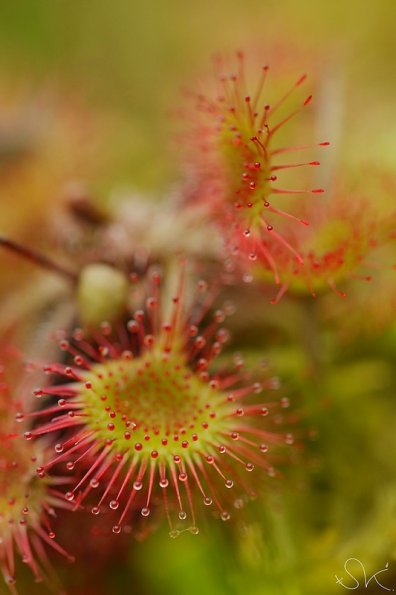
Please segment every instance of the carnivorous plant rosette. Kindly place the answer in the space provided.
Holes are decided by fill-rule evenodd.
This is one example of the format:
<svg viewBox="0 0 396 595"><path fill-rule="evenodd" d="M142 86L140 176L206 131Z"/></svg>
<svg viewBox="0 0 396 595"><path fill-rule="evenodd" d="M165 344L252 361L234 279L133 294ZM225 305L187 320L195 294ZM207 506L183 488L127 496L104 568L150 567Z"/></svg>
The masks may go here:
<svg viewBox="0 0 396 595"><path fill-rule="evenodd" d="M281 249L290 252L295 260L302 264L303 260L287 234L280 231L279 221L283 219L292 220L304 226L309 225L309 221L299 215L299 207L294 204L280 209L279 198L310 194L318 195L324 192L323 188L306 187L307 182L297 182L302 185L294 189L282 186L282 176L287 171L320 165L318 160L283 160L290 154L299 153L313 147L303 145L293 146L283 140L282 130L311 103L312 95L306 96L289 109L289 100L305 83L307 76L302 74L271 106L267 101L267 90L270 66L262 66L256 85L252 87L248 84L244 55L238 52L236 71L226 75L226 66L221 58L215 61L218 81L217 94L197 93L193 95L196 102L196 110L188 114L192 129L186 136L188 186L184 200L186 206L206 205L209 220L215 223L225 241L227 251L244 263L261 258L271 270L276 284L280 283L279 268L273 253ZM322 141L317 146L326 146L330 142Z"/></svg>
<svg viewBox="0 0 396 595"><path fill-rule="evenodd" d="M49 583L56 581L46 551L47 545L69 560L73 559L56 541L56 535L52 528L52 523L58 509L71 508L58 490L64 479L58 476L46 477L44 481L40 481L33 468L41 464L45 457L45 445L37 443L32 448L20 438L15 418L16 406L7 379L7 366L5 362L5 366L0 366L0 420L1 424L0 439L0 569L4 579L12 593L17 594L15 585L17 561L19 557L32 571L36 581L44 580ZM20 413L16 416L18 421L23 421L23 417Z"/></svg>
<svg viewBox="0 0 396 595"><path fill-rule="evenodd" d="M396 237L395 227L396 213L390 202L383 204L378 200L375 204L367 198L340 186L329 196L313 209L309 203L303 205L304 211L311 220L312 224L307 230L288 225L288 232L294 245L303 258L303 262L297 261L290 252L278 247L274 249L273 253L278 265L281 285L277 296L272 300L275 304L286 291L300 294L309 293L314 296L331 289L343 298L346 293L337 286L352 280L361 280L370 281L378 272L377 260L382 263L382 267L391 270L394 263L387 257L378 259L377 254L384 250L389 252ZM259 281L271 280L272 272L264 258L258 258L252 269L253 277Z"/></svg>
<svg viewBox="0 0 396 595"><path fill-rule="evenodd" d="M198 533L197 517L205 509L214 510L214 515L225 521L230 518L232 509L241 508L250 497L254 497L261 474L272 476L276 474L275 465L277 447L293 443L292 434L278 430L282 408L288 407L288 400L267 395L267 389L277 387L273 380L255 381L243 367L242 359L237 357L232 370L215 362L228 339L228 331L221 326L225 318L232 313L232 306L226 303L222 309L213 309L217 292L201 280L190 293L183 266L175 290L170 293L157 271L141 282L133 274L130 289L130 301L134 302L127 317L72 332L61 334L59 344L64 353L64 361L47 365L45 369L52 376L52 385L35 390L36 395L46 401L44 407L31 417L32 425L24 437L29 440L46 435L53 441L55 453L38 467L37 473L45 479L60 465L67 468L73 477L73 485L64 497L77 507L86 505L94 515L114 511L113 533L118 533L136 522L136 512L141 519L162 510L167 518L171 535L176 537L182 530ZM95 273L100 276L104 270L99 267Z"/></svg>

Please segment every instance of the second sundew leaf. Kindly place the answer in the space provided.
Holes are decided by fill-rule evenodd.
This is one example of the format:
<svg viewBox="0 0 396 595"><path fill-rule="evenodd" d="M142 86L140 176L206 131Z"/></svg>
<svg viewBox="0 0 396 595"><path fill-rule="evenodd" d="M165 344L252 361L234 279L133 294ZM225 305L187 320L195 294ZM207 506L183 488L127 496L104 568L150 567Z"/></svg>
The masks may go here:
<svg viewBox="0 0 396 595"><path fill-rule="evenodd" d="M193 133L188 138L190 159L188 172L193 181L193 190L187 193L187 204L203 204L207 206L208 215L219 228L229 252L245 268L250 269L253 261L259 260L271 272L276 283L280 284L281 272L274 253L284 250L298 262L303 263L303 258L292 241L292 236L279 223L283 220L293 220L298 224L306 226L310 223L301 216L298 205L294 205L290 210L284 211L278 201L278 197L324 193L323 187L307 188L306 180L302 180L299 187L287 188L282 185L282 176L285 171L320 165L319 161L300 158L285 160L287 156L297 154L313 147L291 140L289 145L279 145L279 132L312 103L312 94L296 100L295 96L306 80L306 74L300 76L271 106L267 101L267 89L271 76L270 67L262 66L255 85L250 86L247 79L244 54L238 52L235 70L229 74L223 61L219 59L215 63L218 80L218 93L210 95L205 93L196 94L197 112L191 116ZM323 141L315 146L327 146L329 142Z"/></svg>

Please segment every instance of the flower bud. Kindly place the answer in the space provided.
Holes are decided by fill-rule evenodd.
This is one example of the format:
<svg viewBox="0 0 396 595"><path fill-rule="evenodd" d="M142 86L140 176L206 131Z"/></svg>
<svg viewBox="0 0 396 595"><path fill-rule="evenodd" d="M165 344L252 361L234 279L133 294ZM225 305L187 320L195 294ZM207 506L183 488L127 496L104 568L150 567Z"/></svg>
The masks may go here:
<svg viewBox="0 0 396 595"><path fill-rule="evenodd" d="M78 308L80 319L83 325L88 326L97 326L103 321L112 321L122 316L125 311L128 295L128 281L125 275L120 271L106 264L92 264L86 266L80 274L77 291L77 296Z"/></svg>

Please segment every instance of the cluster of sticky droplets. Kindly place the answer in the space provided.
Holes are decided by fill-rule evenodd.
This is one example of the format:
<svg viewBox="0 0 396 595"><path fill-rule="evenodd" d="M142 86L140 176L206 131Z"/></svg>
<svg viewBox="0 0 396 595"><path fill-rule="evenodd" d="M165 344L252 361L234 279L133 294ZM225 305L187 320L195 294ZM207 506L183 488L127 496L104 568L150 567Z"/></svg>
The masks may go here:
<svg viewBox="0 0 396 595"><path fill-rule="evenodd" d="M21 441L17 429L16 422L24 423L24 415L18 411L15 419L16 397L8 382L9 375L16 372L14 359L7 365L0 365L0 417L2 425L0 436L0 570L10 591L16 595L15 581L16 567L18 557L32 570L36 581L44 580L52 584L54 580L46 551L45 544L69 560L74 559L57 543L53 525L53 521L56 515L56 509L70 508L57 488L64 482L64 478L58 477L46 478L44 482L39 480L33 469L44 459L44 451L40 444L33 448ZM7 354L6 361L11 360Z"/></svg>
<svg viewBox="0 0 396 595"><path fill-rule="evenodd" d="M276 139L283 128L311 103L312 95L307 96L304 101L286 115L279 115L290 97L306 80L306 75L301 76L276 102L270 105L264 101L265 87L269 72L269 66L263 66L254 93L248 94L243 54L237 53L238 66L236 74L222 75L223 65L220 61L216 61L219 89L217 97L197 96L198 118L194 119L194 133L189 142L197 151L192 153L192 168L196 185L191 194L191 203L205 203L209 210L210 218L219 224L230 252L247 264L258 259L264 260L272 272L276 283L280 283L278 267L273 254L273 246L290 252L297 262L303 263L303 259L284 233L277 228L276 217L294 220L304 226L310 225L308 221L276 207L271 199L284 195L321 194L323 188L305 189L286 189L278 185L278 177L281 171L320 165L317 160L287 163L277 160L284 155L312 148L311 146L275 146ZM323 141L316 146L327 146L329 142Z"/></svg>
<svg viewBox="0 0 396 595"><path fill-rule="evenodd" d="M214 294L203 281L198 283L191 304L187 305L183 278L168 309L161 291L159 274L155 274L147 284L150 294L143 307L132 312L132 316L122 324L112 325L104 323L88 337L78 328L71 337L61 336L59 343L69 361L46 366L46 372L59 378L57 383L34 391L37 397L56 401L31 414L32 428L24 435L27 440L47 434L57 439L54 456L37 469L38 476L45 477L58 465L63 466L75 477L74 486L64 496L78 508L86 505L94 515L112 511L118 516L112 530L117 534L126 526L137 523L136 516L147 517L155 510L162 510L167 518L172 537L184 529L197 534L197 513L207 507L212 507L215 515L226 521L230 518L230 506L240 507L256 494L250 476L255 467L271 477L277 473L271 462L271 451L280 444L290 444L293 440L291 434L278 432L279 415L269 415L288 405L287 401L260 396L265 388L277 388L274 379L260 383L251 381L239 357L232 370L210 373L213 361L221 352L229 334L220 324L234 310L230 304L213 312ZM228 494L233 489L239 493L233 499ZM165 320L163 313L166 309L169 313Z"/></svg>
<svg viewBox="0 0 396 595"><path fill-rule="evenodd" d="M303 264L295 261L288 252L278 250L275 254L281 272L281 285L278 293L271 302L276 303L287 290L297 293L309 293L314 297L319 293L330 290L341 297L347 296L342 285L351 280L359 280L370 282L378 267L374 262L375 252L390 246L394 238L392 231L393 213L381 213L379 207L359 196L350 196L345 189L337 189L330 201L316 207L313 227L303 233L293 233L293 240L298 250L304 257ZM253 272L256 280L266 280L271 275L266 262L257 259ZM391 269L392 263L382 265Z"/></svg>

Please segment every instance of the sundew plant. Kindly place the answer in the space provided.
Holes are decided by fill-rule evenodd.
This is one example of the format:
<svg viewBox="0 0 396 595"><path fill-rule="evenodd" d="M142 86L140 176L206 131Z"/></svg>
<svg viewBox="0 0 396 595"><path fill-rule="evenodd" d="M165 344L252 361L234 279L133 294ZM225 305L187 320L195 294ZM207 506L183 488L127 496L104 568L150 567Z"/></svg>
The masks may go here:
<svg viewBox="0 0 396 595"><path fill-rule="evenodd" d="M385 1L375 14L354 2L342 14L359 26L364 44L340 18L337 8L304 0L298 10L292 1L252 3L251 13L228 5L194 7L195 18L181 26L187 9L174 0L151 16L143 8L98 2L96 8L27 7L28 27L10 7L3 37L8 53L0 77L0 593L16 595L208 594L301 595L390 592L396 589L395 366L396 332L396 218L391 66L380 45L396 55L390 16L396 14ZM370 89L362 72L362 61L371 70ZM215 25L221 17L228 26L222 34ZM125 24L133 22L133 35L125 35Z"/></svg>

